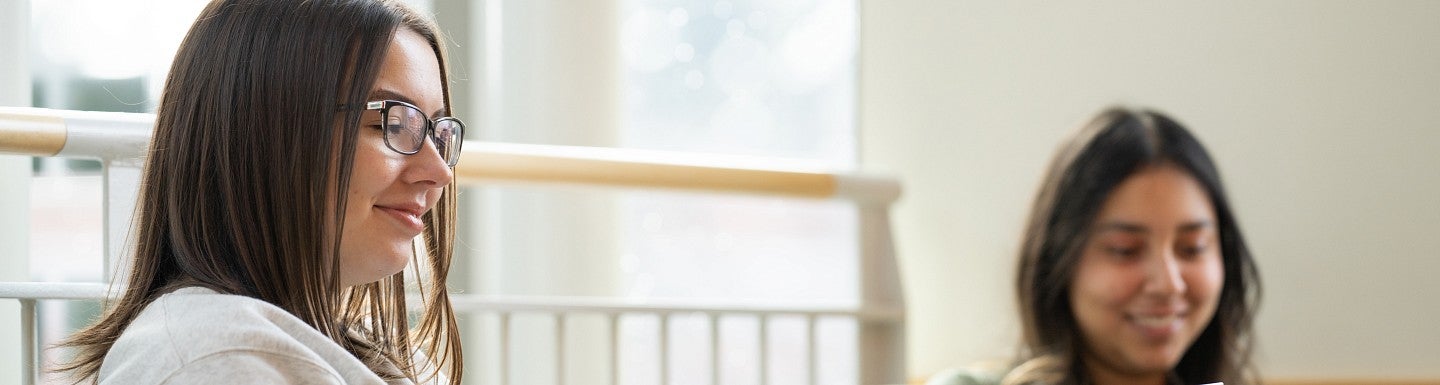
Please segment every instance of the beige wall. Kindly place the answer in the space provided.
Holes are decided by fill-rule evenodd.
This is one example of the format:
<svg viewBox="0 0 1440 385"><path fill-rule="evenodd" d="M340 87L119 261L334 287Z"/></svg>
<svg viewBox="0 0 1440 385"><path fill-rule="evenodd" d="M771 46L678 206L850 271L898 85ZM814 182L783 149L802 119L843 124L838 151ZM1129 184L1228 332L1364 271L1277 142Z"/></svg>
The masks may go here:
<svg viewBox="0 0 1440 385"><path fill-rule="evenodd" d="M893 171L902 177L907 191L895 214L895 228L910 309L910 372L921 376L946 367L1009 354L1017 337L1010 285L1018 231L1043 168L1058 140L1102 106L1115 102L1160 107L1191 127L1216 156L1265 280L1266 291L1259 320L1260 366L1266 377L1440 377L1440 139L1440 1L1098 2L863 0L861 76L862 156L866 169Z"/></svg>

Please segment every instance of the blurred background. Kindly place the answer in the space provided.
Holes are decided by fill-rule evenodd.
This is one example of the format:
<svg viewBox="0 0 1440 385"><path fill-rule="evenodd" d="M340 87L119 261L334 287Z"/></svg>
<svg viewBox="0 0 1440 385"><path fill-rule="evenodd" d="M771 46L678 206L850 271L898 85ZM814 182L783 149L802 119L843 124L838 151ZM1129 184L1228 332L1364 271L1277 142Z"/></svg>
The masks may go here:
<svg viewBox="0 0 1440 385"><path fill-rule="evenodd" d="M1440 268L1440 151L1440 1L1106 2L1075 4L1033 1L701 0L437 0L411 2L435 15L448 37L456 114L478 129L471 140L658 149L783 158L817 167L899 175L906 193L894 211L893 225L909 309L909 374L919 378L948 367L1010 357L1019 338L1011 285L1020 228L1044 167L1061 139L1105 105L1153 106L1179 119L1196 133L1216 158L1261 270L1265 291L1258 322L1259 368L1269 378L1440 379L1440 285L1433 276ZM480 187L462 191L465 211L456 289L485 294L616 296L638 299L730 297L849 301L855 297L855 212L842 204L680 194ZM173 51L204 3L195 1L0 0L0 105L152 113ZM101 275L100 164L89 160L0 157L0 238L0 281L97 281ZM821 326L826 368L853 367L853 324L836 319ZM58 322L40 326L51 343L95 314L96 304L43 304L42 311ZM654 319L627 320L622 340L635 352L653 340ZM16 340L16 304L0 302L0 339ZM802 348L803 341L782 338L787 319L771 324L773 352ZM18 372L18 346L0 342L0 373ZM736 359L726 383L753 381L757 363ZM515 347L546 347L543 319ZM846 369L822 372L824 383L853 383ZM802 373L780 368L770 374L772 383L790 383ZM752 319L721 323L738 335L757 328ZM545 371L517 372L522 383L548 383ZM482 336L467 344L476 359L491 354ZM676 362L676 373L712 370L699 363ZM736 338L725 349L753 352L755 343ZM483 363L473 365L476 383L490 383ZM671 339L684 342L689 329L681 319ZM625 383L662 383L659 378L621 377ZM626 359L643 365L656 359L637 352ZM571 362L579 374L603 363ZM488 320L475 319L472 328L494 328ZM596 342L575 341L581 351Z"/></svg>
<svg viewBox="0 0 1440 385"><path fill-rule="evenodd" d="M1265 288L1257 329L1261 375L1273 378L1440 378L1440 298L1440 257L1440 150L1440 2L1424 1L1231 1L1185 2L1106 1L1075 3L1032 1L862 1L861 11L860 158L862 167L892 170L903 177L906 195L896 212L897 246L910 309L910 368L917 375L984 357L1009 355L1019 333L1012 303L1014 260L1022 223L1052 152L1062 139L1106 104L1149 105L1171 114L1194 131L1215 157L1242 227L1257 259Z"/></svg>

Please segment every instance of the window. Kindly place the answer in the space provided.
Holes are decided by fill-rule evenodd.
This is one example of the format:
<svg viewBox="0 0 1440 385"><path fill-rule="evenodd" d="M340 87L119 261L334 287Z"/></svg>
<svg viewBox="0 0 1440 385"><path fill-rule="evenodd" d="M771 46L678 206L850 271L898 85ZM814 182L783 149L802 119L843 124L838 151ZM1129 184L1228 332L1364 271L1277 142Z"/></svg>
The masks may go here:
<svg viewBox="0 0 1440 385"><path fill-rule="evenodd" d="M498 141L621 147L731 155L747 161L799 164L828 169L850 169L856 164L856 3L844 0L746 1L623 1L557 5L546 2L487 2L483 34L486 58L471 56L469 72L480 83L476 107L489 122L479 136ZM555 191L515 187L487 187L475 191L477 227L475 292L498 294L619 296L642 301L675 298L854 301L857 294L857 215L847 204L667 192ZM707 383L711 364L682 355L710 348L707 319L675 315L668 341L673 358L669 380L656 378L659 318L652 316L625 317L622 322L621 365L635 370L619 373L621 384ZM721 318L721 383L758 383L756 318ZM801 383L807 380L803 361L793 359L804 350L804 320L775 317L769 321L769 383ZM853 322L822 319L817 331L822 345L820 383L854 383L855 352ZM551 321L528 319L511 338L517 352L549 356ZM512 365L511 374L520 383L551 383L548 363L540 362L530 371ZM599 373L571 358L569 379ZM566 341L567 348L588 351L585 341ZM475 363L484 377L490 364ZM488 340L469 345L487 349Z"/></svg>

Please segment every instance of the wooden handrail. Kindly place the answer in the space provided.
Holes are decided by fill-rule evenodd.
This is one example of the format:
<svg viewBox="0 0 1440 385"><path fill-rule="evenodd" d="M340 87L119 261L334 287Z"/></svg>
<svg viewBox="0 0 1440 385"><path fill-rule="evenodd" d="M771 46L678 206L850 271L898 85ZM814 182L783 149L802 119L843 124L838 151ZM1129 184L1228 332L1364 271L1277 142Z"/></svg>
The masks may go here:
<svg viewBox="0 0 1440 385"><path fill-rule="evenodd" d="M55 155L63 148L66 138L66 133L63 118L47 115L14 113L11 108L0 109L0 153L40 156L50 156Z"/></svg>
<svg viewBox="0 0 1440 385"><path fill-rule="evenodd" d="M455 171L462 183L492 182L553 183L613 187L702 191L814 198L836 198L874 204L888 204L899 198L900 184L891 177L829 171L818 165L794 160L615 148L541 145L469 141L464 144L461 160ZM86 157L114 160L136 160L143 156L154 119L154 114L97 112L11 107L0 107L0 153L41 156Z"/></svg>

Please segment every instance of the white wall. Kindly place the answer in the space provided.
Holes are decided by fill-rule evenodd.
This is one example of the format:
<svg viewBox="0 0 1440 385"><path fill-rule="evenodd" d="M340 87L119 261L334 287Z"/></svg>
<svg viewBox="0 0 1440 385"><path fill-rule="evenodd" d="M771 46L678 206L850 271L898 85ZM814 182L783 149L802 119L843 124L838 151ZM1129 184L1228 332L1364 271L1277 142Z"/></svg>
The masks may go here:
<svg viewBox="0 0 1440 385"><path fill-rule="evenodd" d="M946 367L1010 354L1018 336L1010 286L1019 231L1046 161L1062 137L1108 103L1158 106L1191 127L1217 158L1242 225L1259 262L1266 290L1259 319L1260 367L1266 377L1440 377L1440 251L1440 36L1440 1L1097 2L862 0L861 106L864 167L901 174L907 192L896 213L895 228L910 309L910 372L918 377Z"/></svg>

